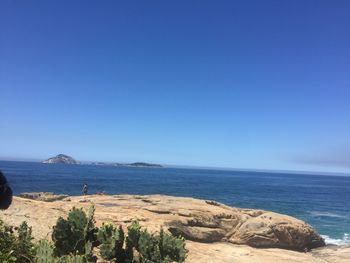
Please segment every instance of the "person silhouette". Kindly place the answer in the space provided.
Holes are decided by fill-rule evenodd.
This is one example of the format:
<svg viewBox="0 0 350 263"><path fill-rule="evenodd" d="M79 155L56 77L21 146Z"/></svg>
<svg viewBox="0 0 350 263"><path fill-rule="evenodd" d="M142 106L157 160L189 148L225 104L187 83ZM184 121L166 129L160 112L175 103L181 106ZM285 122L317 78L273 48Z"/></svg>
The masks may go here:
<svg viewBox="0 0 350 263"><path fill-rule="evenodd" d="M12 202L12 194L13 196L12 190L8 183L6 178L0 170L0 209L3 210L7 209L11 204Z"/></svg>
<svg viewBox="0 0 350 263"><path fill-rule="evenodd" d="M85 183L83 187L83 194L86 195L87 195L88 191L88 187L86 183Z"/></svg>

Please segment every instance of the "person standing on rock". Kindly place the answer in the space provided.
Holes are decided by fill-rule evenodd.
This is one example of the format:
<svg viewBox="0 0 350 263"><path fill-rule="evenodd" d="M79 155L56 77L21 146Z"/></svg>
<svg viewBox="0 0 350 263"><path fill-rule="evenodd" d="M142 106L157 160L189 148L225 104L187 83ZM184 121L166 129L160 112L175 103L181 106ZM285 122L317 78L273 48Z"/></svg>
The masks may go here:
<svg viewBox="0 0 350 263"><path fill-rule="evenodd" d="M86 195L88 194L88 185L85 183L83 187L83 194Z"/></svg>
<svg viewBox="0 0 350 263"><path fill-rule="evenodd" d="M12 190L8 184L6 177L3 175L1 171L0 172L0 210L4 210L8 208L11 205L12 201Z"/></svg>

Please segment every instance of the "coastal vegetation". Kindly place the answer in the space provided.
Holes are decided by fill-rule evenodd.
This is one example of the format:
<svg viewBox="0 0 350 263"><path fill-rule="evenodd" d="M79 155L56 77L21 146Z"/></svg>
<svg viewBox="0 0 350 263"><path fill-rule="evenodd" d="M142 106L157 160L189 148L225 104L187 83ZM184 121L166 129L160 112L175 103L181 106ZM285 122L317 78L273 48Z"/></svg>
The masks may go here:
<svg viewBox="0 0 350 263"><path fill-rule="evenodd" d="M140 232L147 228L148 232L155 233L156 241L160 239L160 231L162 226L164 233L172 233L173 237L181 235L186 239L186 255L185 262L191 263L204 262L216 263L229 262L240 262L244 263L257 262L289 262L293 263L306 262L347 262L350 257L350 247L330 246L325 246L321 243L322 239L312 227L301 220L285 215L257 209L244 209L227 206L218 202L190 198L159 195L107 195L103 196L92 195L87 197L77 196L70 196L64 199L56 201L42 201L23 198L15 196L11 207L5 211L0 212L0 217L6 224L18 226L25 220L32 229L32 235L35 239L34 246L34 255L38 255L38 247L42 248L40 254L49 255L49 260L43 261L34 258L34 262L60 262L68 262L82 260L87 263L86 252L69 252L60 256L56 254L56 242L52 240L53 226L57 227L58 218L62 218L71 229L60 232L69 233L69 238L76 236L84 236L81 231L71 226L71 219L79 216L68 217L73 207L82 208L89 218L89 207L93 204L95 208L93 217L94 229L93 256L97 256L97 262L104 263L118 262L114 253L116 249L112 250L111 260L103 259L110 256L102 254L102 246L107 248L103 253L109 253L110 244L117 248L115 238L105 238L104 246L98 230L102 229L112 234L105 237L119 236L119 224L122 224L124 239L122 249L126 252L127 240L133 236L127 228L133 225L133 219L137 219L141 227ZM141 261L140 256L141 249L133 248L133 262ZM160 246L151 246L157 252ZM37 241L44 239L48 241L41 241L40 247ZM17 237L16 228L12 229ZM3 256L0 262L6 262ZM304 253L307 247L309 253ZM25 260L21 258L22 262L30 262ZM81 232L79 235L72 234ZM82 247L78 241L78 246Z"/></svg>
<svg viewBox="0 0 350 263"><path fill-rule="evenodd" d="M32 231L31 227L28 226L26 222L24 222L17 228L7 225L0 219L0 262L5 263L15 263L13 262L22 263L33 262L35 255L35 247L33 242Z"/></svg>
<svg viewBox="0 0 350 263"><path fill-rule="evenodd" d="M60 217L57 221L52 233L52 242L45 240L41 240L35 244L32 235L32 229L24 221L19 228L9 226L0 221L0 262L7 263L12 263L16 262L21 263L29 262L46 263L78 263L97 262L98 257L96 251L99 251L99 257L105 260L113 261L117 263L157 263L184 262L186 254L185 245L185 240L181 237L176 237L170 234L165 233L161 227L158 234L151 233L141 227L137 221L133 221L128 227L125 233L122 227L107 223L103 223L100 228L95 226L94 213L95 209L92 205L87 213L81 208L73 208L68 214L67 218Z"/></svg>

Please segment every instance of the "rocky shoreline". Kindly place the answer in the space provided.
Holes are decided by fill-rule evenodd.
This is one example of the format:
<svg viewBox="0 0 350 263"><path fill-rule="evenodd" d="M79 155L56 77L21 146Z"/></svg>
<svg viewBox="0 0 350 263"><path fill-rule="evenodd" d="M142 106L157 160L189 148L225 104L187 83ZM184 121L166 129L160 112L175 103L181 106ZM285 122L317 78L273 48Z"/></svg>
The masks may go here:
<svg viewBox="0 0 350 263"><path fill-rule="evenodd" d="M72 207L83 207L87 209L92 203L96 208L95 218L97 225L108 222L124 226L134 219L138 220L142 226L151 231L157 231L162 227L174 234L180 234L186 238L186 246L188 250L188 256L186 262L346 262L350 256L350 247L324 247L324 241L311 226L298 219L285 215L262 210L233 208L216 202L189 198L155 195L140 196L124 195L59 196L42 193L28 193L20 197L15 197L12 205L8 210L0 212L0 218L9 224L18 225L23 221L27 221L29 225L33 227L33 234L36 239L49 238L54 224L59 216L65 216ZM309 253L299 252L306 250L312 249Z"/></svg>

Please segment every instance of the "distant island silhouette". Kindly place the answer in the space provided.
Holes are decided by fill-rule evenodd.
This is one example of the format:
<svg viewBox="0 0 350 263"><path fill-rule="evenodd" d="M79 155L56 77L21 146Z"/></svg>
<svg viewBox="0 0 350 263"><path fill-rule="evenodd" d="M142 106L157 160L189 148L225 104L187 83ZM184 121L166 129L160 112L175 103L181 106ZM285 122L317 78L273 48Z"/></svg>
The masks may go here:
<svg viewBox="0 0 350 263"><path fill-rule="evenodd" d="M162 168L163 166L159 164L155 164L144 162L123 163L113 162L115 163L99 162L91 162L87 163L84 163L90 165L109 166L113 166L120 167L120 166L125 167L155 167ZM52 164L83 164L72 157L64 154L59 154L46 160L41 163Z"/></svg>
<svg viewBox="0 0 350 263"><path fill-rule="evenodd" d="M163 167L163 166L159 164L155 164L143 162L125 163L115 163L97 162L91 162L93 163L88 163L92 165L107 166L116 166L133 167L159 167L159 168Z"/></svg>
<svg viewBox="0 0 350 263"><path fill-rule="evenodd" d="M71 157L67 155L63 154L59 154L55 156L48 159L44 161L43 162L43 163L52 164L78 164L80 163Z"/></svg>

